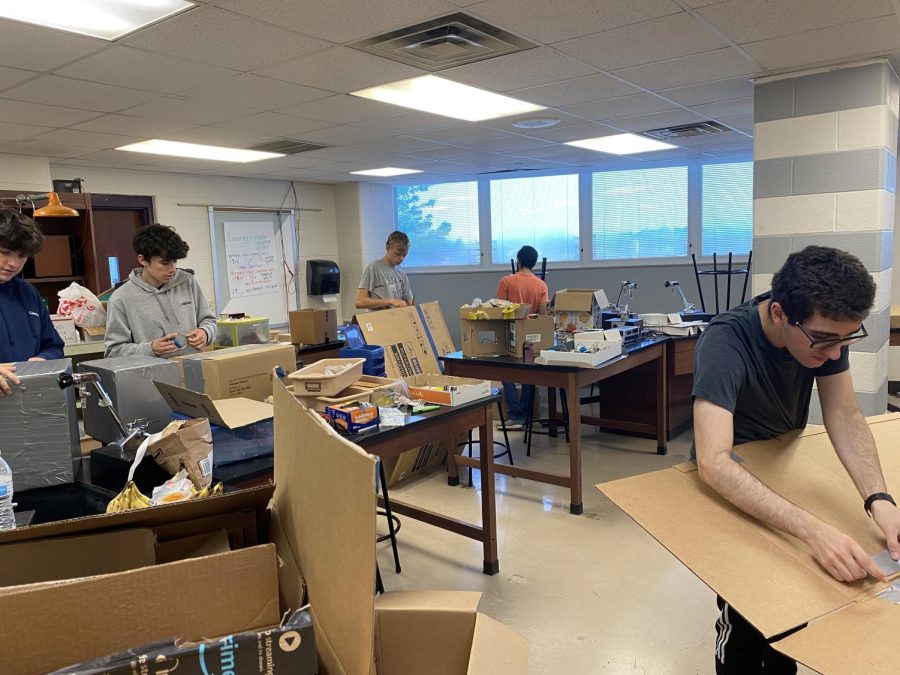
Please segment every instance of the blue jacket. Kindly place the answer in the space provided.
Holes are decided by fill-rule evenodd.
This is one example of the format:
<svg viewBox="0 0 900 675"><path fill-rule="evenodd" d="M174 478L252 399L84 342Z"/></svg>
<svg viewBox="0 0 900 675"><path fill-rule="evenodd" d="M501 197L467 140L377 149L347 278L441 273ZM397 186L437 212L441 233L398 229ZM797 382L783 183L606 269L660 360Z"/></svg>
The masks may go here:
<svg viewBox="0 0 900 675"><path fill-rule="evenodd" d="M51 322L48 310L36 288L19 277L15 277L10 282L0 283L0 363L26 361L34 356L49 359L62 359L64 343Z"/></svg>

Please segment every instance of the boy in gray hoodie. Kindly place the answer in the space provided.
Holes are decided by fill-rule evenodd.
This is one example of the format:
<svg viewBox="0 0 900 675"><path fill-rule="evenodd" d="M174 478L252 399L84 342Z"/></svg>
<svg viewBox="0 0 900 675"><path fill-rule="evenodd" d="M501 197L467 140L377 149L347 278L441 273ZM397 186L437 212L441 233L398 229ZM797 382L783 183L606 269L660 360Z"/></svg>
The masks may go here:
<svg viewBox="0 0 900 675"><path fill-rule="evenodd" d="M214 341L216 334L216 320L194 276L190 273L176 268L177 261L186 257L189 249L188 245L171 227L155 224L139 228L133 239L133 246L141 267L132 270L127 283L116 290L109 300L105 344L107 357L134 355L138 354L166 358L188 346L198 350Z"/></svg>

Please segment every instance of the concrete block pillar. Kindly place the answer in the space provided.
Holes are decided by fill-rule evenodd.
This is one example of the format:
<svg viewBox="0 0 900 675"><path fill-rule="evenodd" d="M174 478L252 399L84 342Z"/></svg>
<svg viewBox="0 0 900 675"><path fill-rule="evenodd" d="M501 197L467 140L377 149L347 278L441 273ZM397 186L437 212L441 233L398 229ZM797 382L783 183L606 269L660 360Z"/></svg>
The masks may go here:
<svg viewBox="0 0 900 675"><path fill-rule="evenodd" d="M872 275L878 289L875 304L865 324L870 336L851 347L850 361L859 405L866 416L885 412L887 399L887 366L895 220L896 161L900 83L889 62L879 60L837 68L759 79L755 85L754 163L753 294L769 290L772 276L789 254L811 244L836 247L858 256ZM818 400L814 398L810 422L821 422Z"/></svg>

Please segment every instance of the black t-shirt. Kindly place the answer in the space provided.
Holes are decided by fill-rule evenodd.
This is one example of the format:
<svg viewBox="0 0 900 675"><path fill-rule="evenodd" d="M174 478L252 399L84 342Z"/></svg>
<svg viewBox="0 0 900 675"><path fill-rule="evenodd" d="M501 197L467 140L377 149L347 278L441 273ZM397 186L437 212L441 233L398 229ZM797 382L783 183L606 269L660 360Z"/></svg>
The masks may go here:
<svg viewBox="0 0 900 675"><path fill-rule="evenodd" d="M849 368L849 347L843 347L839 360L830 360L814 370L801 365L787 350L774 347L765 336L758 311L759 303L769 298L768 292L715 317L698 340L695 359L693 397L704 399L732 412L734 416L734 445L768 439L806 425L813 384L816 377L841 373Z"/></svg>

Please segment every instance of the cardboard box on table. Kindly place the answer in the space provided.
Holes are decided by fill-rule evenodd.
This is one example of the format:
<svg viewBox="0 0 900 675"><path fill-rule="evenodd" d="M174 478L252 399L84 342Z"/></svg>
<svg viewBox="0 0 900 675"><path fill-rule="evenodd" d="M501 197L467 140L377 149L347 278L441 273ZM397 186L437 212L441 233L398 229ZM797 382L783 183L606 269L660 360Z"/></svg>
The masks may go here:
<svg viewBox="0 0 900 675"><path fill-rule="evenodd" d="M300 310L293 310L289 311L290 340L293 344L304 345L315 345L337 341L336 309L309 308Z"/></svg>
<svg viewBox="0 0 900 675"><path fill-rule="evenodd" d="M556 292L553 297L551 304L551 315L555 318L557 330L572 332L602 327L602 312L610 303L603 289L564 289Z"/></svg>
<svg viewBox="0 0 900 675"><path fill-rule="evenodd" d="M390 309L356 314L354 321L360 328L367 344L383 345L386 375L392 378L405 378L420 374L442 374L439 356L456 351L438 302L429 302L409 307ZM440 465L457 441L452 439L436 439L432 442L406 452L397 458L384 462L389 487L413 475L420 475L429 469Z"/></svg>
<svg viewBox="0 0 900 675"><path fill-rule="evenodd" d="M0 632L17 638L0 641L0 659L6 675L41 673L174 636L190 641L276 625L283 612L303 605L306 587L315 624L316 644L322 672L392 675L443 674L501 675L527 673L527 643L520 635L477 611L479 593L397 592L374 599L376 518L374 458L336 434L280 386L275 389L278 448L275 467L276 488L262 486L207 499L0 532L0 561L7 545L15 545L17 559L27 571L29 544L34 557L47 555L46 546L77 546L92 569L67 570L69 556L56 556L57 570L43 571L37 581L88 573L98 576L0 589ZM168 552L203 535L214 538L225 528L233 551L162 563L164 545ZM90 545L97 551L128 546L133 559L115 564L90 553ZM47 541L50 537L101 534L104 538L94 541ZM154 535L159 543L154 561L147 543Z"/></svg>
<svg viewBox="0 0 900 675"><path fill-rule="evenodd" d="M175 359L181 366L183 386L188 389L206 393L211 399L222 399L242 397L263 401L272 394L272 369L280 365L287 373L296 370L296 352L292 344L272 344L267 345L249 345L189 355Z"/></svg>
<svg viewBox="0 0 900 675"><path fill-rule="evenodd" d="M532 318L497 319L461 319L461 337L463 354L467 357L492 356L503 356L522 357L525 341L533 343L535 353L542 349L546 349L554 345L555 324L553 317L534 317Z"/></svg>
<svg viewBox="0 0 900 675"><path fill-rule="evenodd" d="M21 385L12 385L12 395L0 397L0 453L12 470L14 491L19 492L32 489L71 483L75 480L76 466L81 457L77 417L73 388L59 389L58 378L61 374L73 372L70 358L58 360L21 362L14 363Z"/></svg>
<svg viewBox="0 0 900 675"><path fill-rule="evenodd" d="M699 480L695 465L687 463L675 467L598 485L599 489L694 572L768 638L809 622L808 626L772 645L778 650L822 673L897 673L896 637L900 632L900 605L874 596L888 586L870 578L850 584L835 581L815 560L803 542L765 525L736 509ZM862 500L836 455L825 431L808 431L735 447L742 466L776 492L852 537L871 555L886 548L882 532L863 512ZM900 485L900 455L892 451L900 437L900 415L886 415L868 420L878 446L887 486Z"/></svg>

